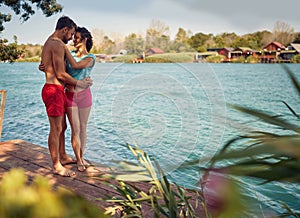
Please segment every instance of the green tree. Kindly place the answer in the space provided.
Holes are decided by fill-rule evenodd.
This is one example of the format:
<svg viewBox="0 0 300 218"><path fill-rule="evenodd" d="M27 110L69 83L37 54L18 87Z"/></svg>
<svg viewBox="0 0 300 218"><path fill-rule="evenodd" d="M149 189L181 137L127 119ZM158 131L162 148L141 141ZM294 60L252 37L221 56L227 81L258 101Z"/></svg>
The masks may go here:
<svg viewBox="0 0 300 218"><path fill-rule="evenodd" d="M170 28L164 23L158 20L152 20L148 29L147 28L146 37L146 44L145 48L147 49L153 47L157 47L162 49L163 50L169 50L168 47L170 42L169 31Z"/></svg>
<svg viewBox="0 0 300 218"><path fill-rule="evenodd" d="M144 39L140 36L134 33L133 33L126 37L125 36L124 45L125 49L127 50L128 54L141 54L144 50Z"/></svg>
<svg viewBox="0 0 300 218"><path fill-rule="evenodd" d="M17 44L17 38L18 37L14 36L14 43L8 43L8 40L6 39L0 39L0 61L7 61L12 62L21 56L24 51L20 49L18 49Z"/></svg>
<svg viewBox="0 0 300 218"><path fill-rule="evenodd" d="M295 38L293 42L294 43L300 43L300 32L299 32L295 34Z"/></svg>
<svg viewBox="0 0 300 218"><path fill-rule="evenodd" d="M175 38L175 42L183 43L183 44L187 43L189 38L187 33L183 28L179 28Z"/></svg>
<svg viewBox="0 0 300 218"><path fill-rule="evenodd" d="M201 33L196 33L195 35L191 36L191 37L188 42L192 48L193 48L199 52L202 52L206 50L205 45L206 41L210 39L211 35L209 35L199 32Z"/></svg>
<svg viewBox="0 0 300 218"><path fill-rule="evenodd" d="M46 17L52 16L54 14L62 11L62 6L56 2L56 0L5 0L0 0L0 7L5 6L12 10L15 14L19 16L22 22L27 21L35 12L33 6L37 7L37 10L41 10ZM18 37L14 36L14 42L9 44L7 39L0 39L0 61L7 61L12 62L19 58L23 51L17 48L17 38ZM0 13L0 34L4 29L4 23L10 21L12 16L10 13Z"/></svg>
<svg viewBox="0 0 300 218"><path fill-rule="evenodd" d="M264 46L271 42L272 40L272 33L266 30L262 31L255 32L249 35L249 38L248 38L250 42L249 45L249 47L256 49L260 49Z"/></svg>
<svg viewBox="0 0 300 218"><path fill-rule="evenodd" d="M186 32L183 28L179 28L177 33L175 37L175 39L170 45L170 49L168 49L172 52L178 52L176 53L192 51L193 50L189 44L188 42L189 40L189 33Z"/></svg>
<svg viewBox="0 0 300 218"><path fill-rule="evenodd" d="M56 3L56 0L4 0L6 1L1 0L0 3L0 7L2 6L6 6L11 9L14 13L20 17L21 21L27 21L30 17L31 16L35 14L33 7L34 6L39 10L41 10L46 17L48 17L54 15L54 14L62 11L62 7L60 4ZM3 24L10 21L12 16L10 13L6 14L2 14L0 11L0 32L4 30L4 26Z"/></svg>
<svg viewBox="0 0 300 218"><path fill-rule="evenodd" d="M215 44L216 47L221 48L226 47L225 43L225 39L220 35L217 35L213 37Z"/></svg>
<svg viewBox="0 0 300 218"><path fill-rule="evenodd" d="M108 54L112 54L113 52L113 48L115 45L114 41L107 36L104 36L102 42L100 46L100 50L103 51Z"/></svg>

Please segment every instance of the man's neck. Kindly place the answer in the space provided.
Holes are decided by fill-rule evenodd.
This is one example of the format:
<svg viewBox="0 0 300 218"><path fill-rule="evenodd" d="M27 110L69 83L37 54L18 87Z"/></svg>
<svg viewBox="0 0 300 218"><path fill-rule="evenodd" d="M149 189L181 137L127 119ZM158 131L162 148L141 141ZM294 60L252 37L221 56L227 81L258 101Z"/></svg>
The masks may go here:
<svg viewBox="0 0 300 218"><path fill-rule="evenodd" d="M55 39L60 39L58 40L62 41L61 33L60 35L58 31L56 31L49 37Z"/></svg>

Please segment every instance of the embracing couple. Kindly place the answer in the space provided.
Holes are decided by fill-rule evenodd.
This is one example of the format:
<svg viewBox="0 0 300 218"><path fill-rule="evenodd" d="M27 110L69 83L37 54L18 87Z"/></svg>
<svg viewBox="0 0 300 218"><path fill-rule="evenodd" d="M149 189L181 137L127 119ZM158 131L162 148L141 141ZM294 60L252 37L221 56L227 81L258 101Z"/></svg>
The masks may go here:
<svg viewBox="0 0 300 218"><path fill-rule="evenodd" d="M48 145L53 165L53 173L63 176L72 176L76 173L68 169L63 165L76 162L78 171L84 171L89 164L83 157L86 140L86 127L92 104L92 97L90 87L93 83L89 76L96 61L96 57L89 53L93 44L91 33L86 28L77 26L73 20L66 16L62 16L57 22L54 33L48 38L43 47L41 57L41 62L39 69L45 73L46 82L42 89L42 99L45 105L50 125L50 130L48 138ZM67 127L65 114L67 115L71 126L72 134L71 142L76 159L75 161L65 153L65 131ZM66 45L70 39L73 39L75 50L70 52Z"/></svg>

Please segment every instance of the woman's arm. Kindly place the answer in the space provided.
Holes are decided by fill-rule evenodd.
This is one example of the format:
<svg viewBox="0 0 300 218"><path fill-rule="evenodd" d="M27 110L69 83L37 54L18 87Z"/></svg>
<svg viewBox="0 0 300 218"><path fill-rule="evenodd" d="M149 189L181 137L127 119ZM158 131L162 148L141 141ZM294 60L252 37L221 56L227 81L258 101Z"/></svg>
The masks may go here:
<svg viewBox="0 0 300 218"><path fill-rule="evenodd" d="M70 64L72 68L77 69L85 68L93 66L94 62L94 59L91 57L84 58L84 59L78 62L76 62L76 61L72 55L71 54L68 48L67 47L66 45L65 47L66 53L66 57Z"/></svg>

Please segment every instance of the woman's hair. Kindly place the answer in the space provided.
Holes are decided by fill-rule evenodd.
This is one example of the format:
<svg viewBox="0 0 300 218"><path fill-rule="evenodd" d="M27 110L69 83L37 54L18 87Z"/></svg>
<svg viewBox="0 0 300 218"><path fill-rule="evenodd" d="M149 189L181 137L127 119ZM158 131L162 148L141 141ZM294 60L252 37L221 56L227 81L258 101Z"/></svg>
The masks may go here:
<svg viewBox="0 0 300 218"><path fill-rule="evenodd" d="M93 45L92 35L91 34L86 28L82 27L77 27L76 30L77 33L78 31L81 35L81 37L82 39L87 38L86 44L86 48L88 52L90 51Z"/></svg>

